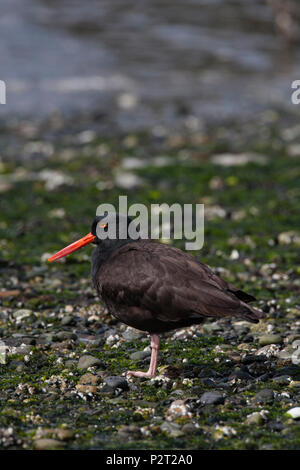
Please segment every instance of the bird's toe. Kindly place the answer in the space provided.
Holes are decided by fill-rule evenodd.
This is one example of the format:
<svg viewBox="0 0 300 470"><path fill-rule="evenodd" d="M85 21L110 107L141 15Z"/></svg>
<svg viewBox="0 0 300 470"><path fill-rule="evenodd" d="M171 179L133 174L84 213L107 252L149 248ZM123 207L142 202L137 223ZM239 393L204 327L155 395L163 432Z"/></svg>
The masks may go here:
<svg viewBox="0 0 300 470"><path fill-rule="evenodd" d="M128 375L136 377L140 377L151 378L155 377L155 373L153 373L149 371L145 372L139 371L128 371L127 374Z"/></svg>

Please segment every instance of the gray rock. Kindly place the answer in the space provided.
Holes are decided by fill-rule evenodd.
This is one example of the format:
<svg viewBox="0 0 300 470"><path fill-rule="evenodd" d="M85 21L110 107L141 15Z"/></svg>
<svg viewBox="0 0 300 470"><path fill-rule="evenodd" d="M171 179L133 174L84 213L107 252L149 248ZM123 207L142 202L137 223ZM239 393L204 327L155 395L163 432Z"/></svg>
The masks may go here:
<svg viewBox="0 0 300 470"><path fill-rule="evenodd" d="M77 368L81 370L94 366L98 366L102 365L101 361L98 359L90 355L84 355L79 359Z"/></svg>
<svg viewBox="0 0 300 470"><path fill-rule="evenodd" d="M60 342L61 341L69 340L74 339L74 340L77 339L77 335L74 333L67 331L61 331L56 334L55 335L53 339Z"/></svg>
<svg viewBox="0 0 300 470"><path fill-rule="evenodd" d="M205 405L218 404L223 404L225 399L223 395L222 394L218 392L213 391L211 392L205 392L200 398L200 400L201 404Z"/></svg>
<svg viewBox="0 0 300 470"><path fill-rule="evenodd" d="M131 354L130 355L130 359L133 360L142 360L149 356L150 356L151 352L149 351L138 351Z"/></svg>
<svg viewBox="0 0 300 470"><path fill-rule="evenodd" d="M104 396L111 397L109 396L114 396L114 390L113 388L108 386L109 385L104 385L98 389L98 393Z"/></svg>
<svg viewBox="0 0 300 470"><path fill-rule="evenodd" d="M123 390L129 390L129 386L127 381L124 377L118 376L108 376L110 377L106 377L104 380L108 387L109 387L114 390L115 389L119 388Z"/></svg>
<svg viewBox="0 0 300 470"><path fill-rule="evenodd" d="M55 335L53 334L55 333L47 333L40 335L37 340L37 343L40 344L48 344L52 342Z"/></svg>
<svg viewBox="0 0 300 470"><path fill-rule="evenodd" d="M253 403L258 404L265 404L272 403L274 399L274 394L273 390L269 389L264 389L259 392L253 397Z"/></svg>
<svg viewBox="0 0 300 470"><path fill-rule="evenodd" d="M131 329L127 329L122 333L122 337L125 339L129 341L133 341L142 337L143 335L142 333L136 330L129 328Z"/></svg>
<svg viewBox="0 0 300 470"><path fill-rule="evenodd" d="M208 377L205 377L201 379L202 384L206 386L207 387L215 387L216 384L214 380Z"/></svg>
<svg viewBox="0 0 300 470"><path fill-rule="evenodd" d="M231 380L235 379L236 380L242 380L249 381L254 380L254 377L249 374L249 373L242 371L235 371L231 373L228 379Z"/></svg>
<svg viewBox="0 0 300 470"><path fill-rule="evenodd" d="M120 333L119 332L117 329L113 328L109 328L104 331L103 338L106 339L110 336L114 336Z"/></svg>

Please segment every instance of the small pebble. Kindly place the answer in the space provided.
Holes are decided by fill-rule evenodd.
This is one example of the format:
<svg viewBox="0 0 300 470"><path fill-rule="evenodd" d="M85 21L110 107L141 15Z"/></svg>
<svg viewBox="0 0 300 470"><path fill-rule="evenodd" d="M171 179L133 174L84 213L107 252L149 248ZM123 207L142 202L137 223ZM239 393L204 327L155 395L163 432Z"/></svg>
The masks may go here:
<svg viewBox="0 0 300 470"><path fill-rule="evenodd" d="M223 404L225 399L223 395L221 393L212 391L213 392L205 392L200 398L200 400L201 404L205 405L218 404Z"/></svg>

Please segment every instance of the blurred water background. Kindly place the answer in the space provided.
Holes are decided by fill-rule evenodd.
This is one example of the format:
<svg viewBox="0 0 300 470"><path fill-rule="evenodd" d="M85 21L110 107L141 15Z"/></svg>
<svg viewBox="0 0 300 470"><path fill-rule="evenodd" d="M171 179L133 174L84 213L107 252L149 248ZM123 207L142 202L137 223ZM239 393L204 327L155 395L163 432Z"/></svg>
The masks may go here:
<svg viewBox="0 0 300 470"><path fill-rule="evenodd" d="M187 119L196 125L199 120L214 121L235 118L241 119L270 108L291 109L291 82L300 78L300 44L297 40L290 43L276 30L275 15L271 0L150 0L85 0L1 0L0 31L0 79L7 82L7 105L0 107L0 116L46 116L57 111L66 114L92 112L109 119L121 129L142 128L156 124L173 126ZM297 27L297 4L292 19Z"/></svg>

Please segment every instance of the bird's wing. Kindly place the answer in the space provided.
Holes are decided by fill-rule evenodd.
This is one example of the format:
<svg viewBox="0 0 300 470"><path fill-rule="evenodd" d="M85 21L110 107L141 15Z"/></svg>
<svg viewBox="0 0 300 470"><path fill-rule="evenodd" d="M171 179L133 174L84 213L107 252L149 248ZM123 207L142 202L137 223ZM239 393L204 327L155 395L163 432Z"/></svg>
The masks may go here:
<svg viewBox="0 0 300 470"><path fill-rule="evenodd" d="M217 317L236 315L241 307L241 301L225 289L227 283L219 278L217 282L204 267L193 261L193 257L181 251L168 246L148 242L144 244L134 244L123 247L110 258L101 269L98 280L98 289L101 296L109 298L116 304L122 306L126 305L144 309L152 312L153 316L159 320L170 322L176 322L184 318Z"/></svg>

